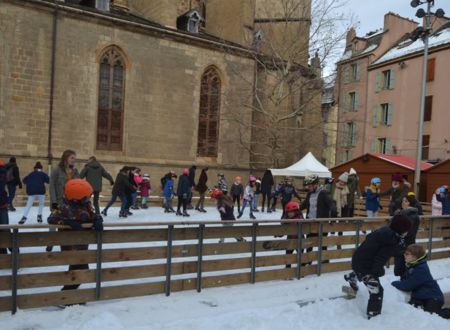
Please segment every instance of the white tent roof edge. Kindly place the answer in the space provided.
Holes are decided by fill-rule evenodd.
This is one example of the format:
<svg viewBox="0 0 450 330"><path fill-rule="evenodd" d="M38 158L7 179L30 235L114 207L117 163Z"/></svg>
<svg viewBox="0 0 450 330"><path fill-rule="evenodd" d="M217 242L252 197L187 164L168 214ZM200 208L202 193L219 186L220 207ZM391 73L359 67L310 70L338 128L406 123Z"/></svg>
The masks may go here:
<svg viewBox="0 0 450 330"><path fill-rule="evenodd" d="M331 173L326 166L325 166L318 161L311 152L308 152L303 158L296 163L286 168L280 169L271 169L272 175L277 176L283 176L304 177L310 174L317 174L319 177L324 178L331 177Z"/></svg>

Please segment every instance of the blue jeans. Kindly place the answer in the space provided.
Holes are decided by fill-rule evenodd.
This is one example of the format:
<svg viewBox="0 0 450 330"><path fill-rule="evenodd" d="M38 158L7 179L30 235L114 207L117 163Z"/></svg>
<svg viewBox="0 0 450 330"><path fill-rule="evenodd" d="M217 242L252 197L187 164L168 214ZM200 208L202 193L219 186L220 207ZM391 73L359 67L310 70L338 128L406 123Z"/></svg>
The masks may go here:
<svg viewBox="0 0 450 330"><path fill-rule="evenodd" d="M252 210L257 210L258 206L258 196L260 195L255 193L251 205Z"/></svg>
<svg viewBox="0 0 450 330"><path fill-rule="evenodd" d="M14 184L7 184L8 192L8 204L12 206L13 201L15 197L16 191L16 185Z"/></svg>
<svg viewBox="0 0 450 330"><path fill-rule="evenodd" d="M249 204L250 212L251 215L252 213L252 200L250 200L244 199L243 202L242 208L240 212L240 214L244 214L243 213L246 207L247 203Z"/></svg>
<svg viewBox="0 0 450 330"><path fill-rule="evenodd" d="M111 198L106 207L105 207L103 211L107 212L106 211L110 208L108 207L111 207L117 199L118 196L114 194L112 194Z"/></svg>
<svg viewBox="0 0 450 330"><path fill-rule="evenodd" d="M45 199L45 195L29 195L28 198L26 206L24 212L23 216L26 217L27 217L30 210L36 198L37 198L39 202L39 206L38 215L42 215L42 212L44 207Z"/></svg>

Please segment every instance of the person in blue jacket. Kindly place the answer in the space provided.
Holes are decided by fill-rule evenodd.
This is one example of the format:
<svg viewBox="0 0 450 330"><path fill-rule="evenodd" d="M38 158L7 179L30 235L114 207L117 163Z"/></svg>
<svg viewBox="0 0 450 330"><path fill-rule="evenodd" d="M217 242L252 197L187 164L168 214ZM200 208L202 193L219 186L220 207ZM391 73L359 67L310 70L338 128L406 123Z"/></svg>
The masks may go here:
<svg viewBox="0 0 450 330"><path fill-rule="evenodd" d="M24 213L18 224L24 224L27 219L28 214L35 200L38 199L39 203L39 207L38 211L37 220L38 223L42 223L42 212L44 207L45 201L45 195L46 191L45 184L49 182L49 176L43 172L43 167L39 161L35 164L33 172L29 173L22 181L26 186L26 191L28 198Z"/></svg>
<svg viewBox="0 0 450 330"><path fill-rule="evenodd" d="M190 216L187 212L187 206L189 198L189 195L191 191L191 182L189 178L189 169L186 168L182 170L182 174L180 177L179 176L177 189L178 203L176 215L178 216L182 216L186 217ZM183 209L183 210L182 214L181 212L181 205Z"/></svg>
<svg viewBox="0 0 450 330"><path fill-rule="evenodd" d="M442 308L444 301L444 296L436 280L433 279L426 261L427 256L423 246L416 244L412 244L407 247L404 254L407 268L405 275L402 280L390 283L396 288L402 291L411 292L411 297L409 303L415 307L421 308L430 313L435 313L446 319L450 319L450 308Z"/></svg>
<svg viewBox="0 0 450 330"><path fill-rule="evenodd" d="M163 206L165 210L164 212L167 213L171 213L175 212L175 211L172 206L172 201L174 194L174 178L177 178L177 176L174 172L171 172L167 174L170 174L165 176L163 192L164 200Z"/></svg>
<svg viewBox="0 0 450 330"><path fill-rule="evenodd" d="M377 217L378 213L381 208L380 199L380 191L381 179L376 177L371 179L371 183L369 187L366 187L365 191L366 203L366 207L367 217L371 218L373 217Z"/></svg>
<svg viewBox="0 0 450 330"><path fill-rule="evenodd" d="M450 215L450 197L449 192L447 187L443 186L439 188L439 194L436 194L436 200L442 203L442 215ZM450 227L445 226L440 228L443 230L447 230L450 229ZM450 238L450 237L443 237L444 240L449 240Z"/></svg>

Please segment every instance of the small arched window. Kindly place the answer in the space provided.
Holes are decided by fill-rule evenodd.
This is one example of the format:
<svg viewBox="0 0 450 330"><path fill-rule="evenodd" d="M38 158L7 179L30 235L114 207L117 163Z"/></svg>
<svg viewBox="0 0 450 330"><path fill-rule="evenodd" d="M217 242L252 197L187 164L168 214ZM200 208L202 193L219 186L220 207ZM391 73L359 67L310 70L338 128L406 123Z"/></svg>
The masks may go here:
<svg viewBox="0 0 450 330"><path fill-rule="evenodd" d="M205 71L201 79L200 102L198 132L198 139L197 156L202 157L217 157L218 151L218 146L220 111L221 81L217 69L213 67L209 67Z"/></svg>
<svg viewBox="0 0 450 330"><path fill-rule="evenodd" d="M109 47L100 58L98 111L97 132L97 149L102 150L122 151L123 135L124 103L125 83L125 66L124 59L119 50L114 47Z"/></svg>

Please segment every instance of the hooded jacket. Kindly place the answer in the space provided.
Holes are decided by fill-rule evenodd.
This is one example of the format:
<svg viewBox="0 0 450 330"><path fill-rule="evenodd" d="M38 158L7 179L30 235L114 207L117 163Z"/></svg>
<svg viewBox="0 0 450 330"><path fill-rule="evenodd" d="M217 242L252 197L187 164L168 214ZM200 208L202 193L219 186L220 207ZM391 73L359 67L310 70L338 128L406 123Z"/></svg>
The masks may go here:
<svg viewBox="0 0 450 330"><path fill-rule="evenodd" d="M274 185L274 181L273 176L270 170L266 170L263 175L262 179L261 180L261 193L264 194L270 194L273 186Z"/></svg>
<svg viewBox="0 0 450 330"><path fill-rule="evenodd" d="M94 191L98 192L102 191L102 178L106 178L112 185L114 182L112 177L103 167L98 161L94 160L86 164L80 174L80 178L86 178L86 181L90 183Z"/></svg>
<svg viewBox="0 0 450 330"><path fill-rule="evenodd" d="M200 193L204 193L206 192L208 188L206 184L208 180L207 174L205 169L202 169L198 182L196 186L196 190Z"/></svg>
<svg viewBox="0 0 450 330"><path fill-rule="evenodd" d="M23 182L26 186L26 191L27 195L31 196L34 195L45 195L46 192L45 183L49 184L49 178L47 174L39 170L34 170L34 171L28 174L23 180Z"/></svg>

